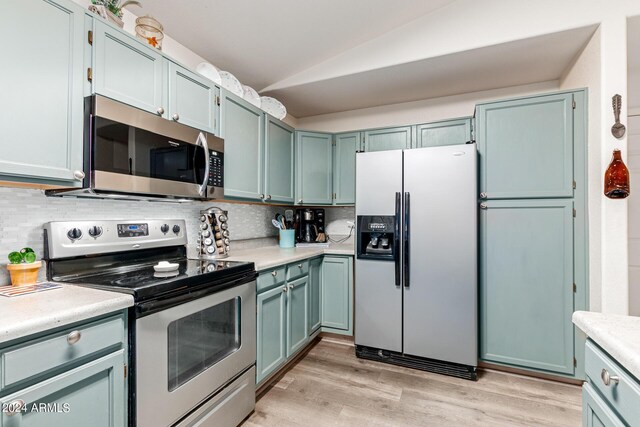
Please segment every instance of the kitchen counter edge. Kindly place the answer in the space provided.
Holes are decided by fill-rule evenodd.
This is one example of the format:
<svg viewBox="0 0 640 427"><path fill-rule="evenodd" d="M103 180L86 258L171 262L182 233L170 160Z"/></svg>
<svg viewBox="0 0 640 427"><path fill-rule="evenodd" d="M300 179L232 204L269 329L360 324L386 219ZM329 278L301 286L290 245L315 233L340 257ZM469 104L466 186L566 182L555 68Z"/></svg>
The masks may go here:
<svg viewBox="0 0 640 427"><path fill-rule="evenodd" d="M582 311L578 311L573 314L572 320L574 324L636 378L640 381L640 317L608 314Z"/></svg>
<svg viewBox="0 0 640 427"><path fill-rule="evenodd" d="M18 339L103 315L125 309L134 305L134 300L131 295L63 284L61 288L9 298L1 296L0 303L0 345Z"/></svg>
<svg viewBox="0 0 640 427"><path fill-rule="evenodd" d="M333 255L354 256L355 250L353 244L337 244L327 247L319 248L307 247L299 248L283 249L278 246L269 246L260 248L243 250L234 253L226 260L235 261L249 261L254 262L256 271L259 272L273 267L319 256L328 255Z"/></svg>

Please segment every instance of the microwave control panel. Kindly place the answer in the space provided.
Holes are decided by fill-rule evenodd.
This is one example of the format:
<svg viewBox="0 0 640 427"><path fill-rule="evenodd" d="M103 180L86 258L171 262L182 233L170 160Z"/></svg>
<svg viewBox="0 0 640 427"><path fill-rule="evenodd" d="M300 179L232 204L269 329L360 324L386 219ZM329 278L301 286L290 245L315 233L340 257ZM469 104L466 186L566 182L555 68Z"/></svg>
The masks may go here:
<svg viewBox="0 0 640 427"><path fill-rule="evenodd" d="M224 162L223 159L224 153L213 150L210 150L209 170L208 186L223 187L224 170L223 166Z"/></svg>
<svg viewBox="0 0 640 427"><path fill-rule="evenodd" d="M148 224L144 223L138 224L117 224L118 237L130 237L149 236L149 231Z"/></svg>

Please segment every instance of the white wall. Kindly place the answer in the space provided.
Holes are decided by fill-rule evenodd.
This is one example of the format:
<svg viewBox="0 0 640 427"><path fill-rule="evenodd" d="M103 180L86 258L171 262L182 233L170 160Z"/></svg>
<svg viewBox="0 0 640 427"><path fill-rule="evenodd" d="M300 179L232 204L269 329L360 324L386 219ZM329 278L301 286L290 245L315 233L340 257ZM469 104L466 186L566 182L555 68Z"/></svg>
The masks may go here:
<svg viewBox="0 0 640 427"><path fill-rule="evenodd" d="M629 302L630 314L636 316L640 316L640 196L638 196L640 189L640 115L629 116L627 123L629 148L627 167L630 173L630 179L631 195L628 202L629 227Z"/></svg>

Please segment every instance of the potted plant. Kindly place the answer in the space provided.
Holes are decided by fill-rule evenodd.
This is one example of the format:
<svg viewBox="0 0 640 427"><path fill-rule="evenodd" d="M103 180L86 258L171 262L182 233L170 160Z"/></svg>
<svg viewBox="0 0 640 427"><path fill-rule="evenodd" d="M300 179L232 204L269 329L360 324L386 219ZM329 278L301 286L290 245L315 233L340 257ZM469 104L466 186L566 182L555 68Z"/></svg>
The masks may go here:
<svg viewBox="0 0 640 427"><path fill-rule="evenodd" d="M122 20L123 10L126 6L133 5L140 6L140 2L136 0L91 0L93 5L93 6L89 9L122 28L124 27L124 23Z"/></svg>
<svg viewBox="0 0 640 427"><path fill-rule="evenodd" d="M42 261L36 261L36 255L32 248L26 247L18 251L11 252L8 257L10 263L7 266L8 271L10 272L12 285L16 286L33 284L37 283L38 273L42 265Z"/></svg>

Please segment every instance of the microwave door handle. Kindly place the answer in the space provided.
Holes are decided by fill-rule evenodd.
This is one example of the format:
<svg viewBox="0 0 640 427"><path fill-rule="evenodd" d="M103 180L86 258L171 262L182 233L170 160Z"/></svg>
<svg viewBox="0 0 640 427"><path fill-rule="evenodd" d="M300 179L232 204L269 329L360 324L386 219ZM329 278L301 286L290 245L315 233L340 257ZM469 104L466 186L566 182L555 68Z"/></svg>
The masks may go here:
<svg viewBox="0 0 640 427"><path fill-rule="evenodd" d="M203 147L205 154L205 170L202 184L199 187L198 191L200 195L204 197L206 192L207 186L209 180L210 168L210 153L208 147L207 140L204 134L200 132L197 139L197 145Z"/></svg>

